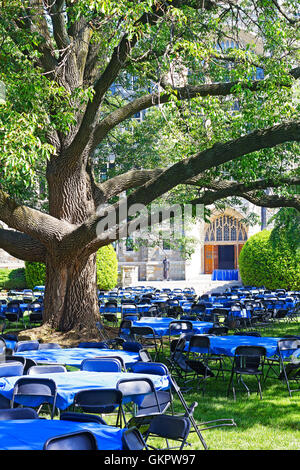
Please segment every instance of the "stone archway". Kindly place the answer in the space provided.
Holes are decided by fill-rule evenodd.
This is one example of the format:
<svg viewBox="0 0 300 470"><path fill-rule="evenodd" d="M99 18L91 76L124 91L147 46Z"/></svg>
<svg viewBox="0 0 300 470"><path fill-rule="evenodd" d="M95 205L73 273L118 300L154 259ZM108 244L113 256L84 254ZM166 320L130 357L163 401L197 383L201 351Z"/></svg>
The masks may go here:
<svg viewBox="0 0 300 470"><path fill-rule="evenodd" d="M214 214L209 224L206 224L204 230L204 274L210 274L216 269L238 269L238 260L240 252L248 237L248 228L241 220L243 216L233 209L228 209L223 212L219 212Z"/></svg>

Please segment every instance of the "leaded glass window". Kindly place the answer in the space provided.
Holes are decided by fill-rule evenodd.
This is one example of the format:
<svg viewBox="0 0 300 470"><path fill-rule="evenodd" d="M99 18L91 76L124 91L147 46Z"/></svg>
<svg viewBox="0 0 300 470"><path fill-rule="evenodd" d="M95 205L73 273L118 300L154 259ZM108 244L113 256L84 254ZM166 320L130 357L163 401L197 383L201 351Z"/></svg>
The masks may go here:
<svg viewBox="0 0 300 470"><path fill-rule="evenodd" d="M205 242L214 241L243 241L247 240L247 231L246 226L237 219L231 216L226 216L224 215L214 219L208 227L205 233Z"/></svg>

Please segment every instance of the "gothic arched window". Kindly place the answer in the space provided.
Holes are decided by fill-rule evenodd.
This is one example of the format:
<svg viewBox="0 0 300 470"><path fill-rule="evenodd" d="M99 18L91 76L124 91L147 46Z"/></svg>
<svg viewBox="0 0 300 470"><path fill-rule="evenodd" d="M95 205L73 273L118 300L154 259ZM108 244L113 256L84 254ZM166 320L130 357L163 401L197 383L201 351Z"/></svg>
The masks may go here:
<svg viewBox="0 0 300 470"><path fill-rule="evenodd" d="M247 241L247 231L246 226L237 219L231 216L227 216L223 215L213 220L207 228L205 234L205 242L215 241L219 242L224 241Z"/></svg>

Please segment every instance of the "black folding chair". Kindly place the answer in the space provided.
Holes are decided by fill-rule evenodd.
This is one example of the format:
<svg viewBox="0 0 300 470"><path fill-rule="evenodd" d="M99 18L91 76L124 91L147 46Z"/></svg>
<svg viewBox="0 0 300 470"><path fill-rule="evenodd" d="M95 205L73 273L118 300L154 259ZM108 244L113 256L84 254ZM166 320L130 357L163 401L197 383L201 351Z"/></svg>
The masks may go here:
<svg viewBox="0 0 300 470"><path fill-rule="evenodd" d="M157 336L155 332L152 327L136 326L131 326L130 332L134 337L136 341L142 345L143 349L150 350L154 349L155 353L154 361L156 360L160 352L162 351L163 345L162 337Z"/></svg>
<svg viewBox="0 0 300 470"><path fill-rule="evenodd" d="M117 384L116 388L122 392L123 398L130 397L131 401L135 402L138 401L138 405L134 404L133 408L130 412L133 417L143 418L162 413L163 409L159 401L156 389L151 379L144 377L136 377L138 378L120 379ZM126 427L128 427L125 412L124 405L122 404L119 415L120 424L123 418Z"/></svg>
<svg viewBox="0 0 300 470"><path fill-rule="evenodd" d="M74 401L73 405L75 410L78 409L86 413L107 414L117 413L116 426L121 425L120 420L120 415L119 411L122 404L122 400L123 396L120 390L112 389L87 389L79 391L75 394Z"/></svg>
<svg viewBox="0 0 300 470"><path fill-rule="evenodd" d="M184 384L184 388L182 388L182 391L188 391L192 388L187 386L190 382L194 380L195 376L195 372L190 366L187 361L187 353L185 350L186 344L186 340L184 336L172 341L170 347L170 357L166 359L168 364L168 368L170 373L175 379Z"/></svg>
<svg viewBox="0 0 300 470"><path fill-rule="evenodd" d="M186 444L187 439L191 429L191 425L190 420L186 417L182 416L166 415L159 415L161 416L156 416L151 420L147 433L146 431L145 440L148 446L148 449L157 449L157 447L149 445L148 440L149 438L154 437L164 438L166 441L167 447L165 448L169 450L175 448L179 448L181 451ZM176 447L170 447L169 440L175 441L179 441L180 445Z"/></svg>
<svg viewBox="0 0 300 470"><path fill-rule="evenodd" d="M171 407L173 411L172 403L173 399L171 389L167 390L160 390L153 394L153 393L146 395L135 409L134 417L128 423L128 427L135 426L139 429L142 425L144 427L149 424L153 416L158 413L164 413ZM133 373L157 375L164 376L169 374L168 368L163 363L147 362L148 363L138 361L131 366L131 370ZM158 410L157 402L160 408Z"/></svg>
<svg viewBox="0 0 300 470"><path fill-rule="evenodd" d="M191 321L183 320L175 320L177 321L170 322L169 327L168 334L169 332L169 344L170 346L172 340L177 336L182 336L184 333L185 337L187 337L192 336L194 333L193 329L193 325Z"/></svg>
<svg viewBox="0 0 300 470"><path fill-rule="evenodd" d="M11 404L12 409L16 403L21 404L25 402L26 404L28 398L30 397L40 402L38 406L38 414L40 411L42 406L46 403L52 405L51 412L51 419L53 419L56 407L57 389L54 380L48 378L44 378L30 377L26 376L20 378L15 382Z"/></svg>
<svg viewBox="0 0 300 470"><path fill-rule="evenodd" d="M224 377L223 368L223 358L220 356L212 356L210 353L210 341L208 337L199 335L193 335L190 340L187 357L187 363L190 368L194 371L197 382L197 390L202 384L202 394L204 395L205 391L205 387L206 381L210 378L214 377L218 376L220 371L222 372ZM217 376L215 375L210 366L210 364L212 361L219 364L217 372Z"/></svg>
<svg viewBox="0 0 300 470"><path fill-rule="evenodd" d="M235 401L236 397L234 382L234 376L237 376L242 384L247 391L249 397L250 394L250 390L244 381L242 377L246 375L247 376L255 376L257 380L258 386L258 392L260 396L260 399L262 399L261 379L263 376L264 363L266 355L266 348L259 346L254 346L238 346L235 351L235 355L233 361L231 374L228 386L227 395L228 397L230 388L232 386L233 395Z"/></svg>
<svg viewBox="0 0 300 470"><path fill-rule="evenodd" d="M289 396L291 397L293 392L300 391L300 389L291 389L290 382L298 383L300 380L300 362L293 356L300 347L300 339L295 337L291 337L289 338L283 338L278 341L277 346L277 352L275 356L271 358L268 357L266 360L266 367L268 367L265 377L264 381L266 381L268 377L273 377L269 375L272 371L274 377L285 382L288 390Z"/></svg>

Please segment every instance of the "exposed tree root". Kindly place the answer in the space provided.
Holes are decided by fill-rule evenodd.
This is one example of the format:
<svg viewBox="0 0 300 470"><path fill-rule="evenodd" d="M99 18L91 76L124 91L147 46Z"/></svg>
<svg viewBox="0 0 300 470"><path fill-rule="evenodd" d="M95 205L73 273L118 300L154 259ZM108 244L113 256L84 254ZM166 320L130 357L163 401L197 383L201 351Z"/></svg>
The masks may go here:
<svg viewBox="0 0 300 470"><path fill-rule="evenodd" d="M78 343L88 341L104 341L97 329L91 330L81 330L80 333L76 330L72 330L68 332L60 332L53 329L47 324L43 325L35 328L23 330L18 333L18 338L20 341L29 340L38 340L42 343L58 343L62 347L74 347L78 345ZM110 327L105 327L105 328L107 334L111 339L117 335L117 329Z"/></svg>

